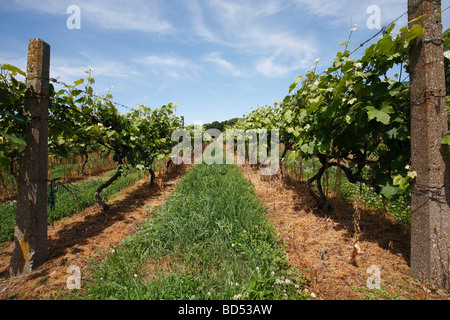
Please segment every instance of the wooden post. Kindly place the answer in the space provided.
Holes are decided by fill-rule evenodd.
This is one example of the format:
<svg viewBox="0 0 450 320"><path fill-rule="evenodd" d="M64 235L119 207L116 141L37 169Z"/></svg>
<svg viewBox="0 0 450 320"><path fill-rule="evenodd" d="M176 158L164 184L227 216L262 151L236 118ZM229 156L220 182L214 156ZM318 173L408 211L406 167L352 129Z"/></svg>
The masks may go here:
<svg viewBox="0 0 450 320"><path fill-rule="evenodd" d="M27 82L34 88L27 93L25 101L25 110L30 113L31 119L26 134L27 146L19 161L18 190L16 220L14 239L15 247L10 262L10 272L13 277L25 274L35 269L44 263L49 255L47 240L47 186L48 142L48 122L49 86L50 45L39 39L31 39L29 42L27 68Z"/></svg>
<svg viewBox="0 0 450 320"><path fill-rule="evenodd" d="M410 56L411 120L411 135L412 169L418 173L412 190L411 243L411 272L413 276L427 285L436 288L449 288L450 214L449 202L450 198L449 155L448 145L444 147L441 143L448 130L446 100L445 74L442 37L441 0L408 0L409 22L423 15L418 21L409 24L411 28L413 24L421 24L424 29L424 35L416 41L415 46L411 49Z"/></svg>

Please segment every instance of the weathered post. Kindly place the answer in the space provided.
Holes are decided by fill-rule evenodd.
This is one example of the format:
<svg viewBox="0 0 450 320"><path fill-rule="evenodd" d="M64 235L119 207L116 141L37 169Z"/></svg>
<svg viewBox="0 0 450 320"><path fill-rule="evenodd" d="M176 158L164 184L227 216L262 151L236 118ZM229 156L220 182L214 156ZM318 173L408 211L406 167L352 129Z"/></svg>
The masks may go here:
<svg viewBox="0 0 450 320"><path fill-rule="evenodd" d="M25 101L25 108L31 117L26 134L27 145L19 161L18 190L16 220L14 239L14 250L10 262L10 272L13 277L25 274L37 268L47 260L49 253L47 239L47 175L48 153L48 122L49 86L50 46L40 39L30 39L29 44L27 66L27 82L34 88L27 93Z"/></svg>
<svg viewBox="0 0 450 320"><path fill-rule="evenodd" d="M441 143L448 130L446 100L445 95L446 91L441 18L441 0L408 0L409 21L422 17L409 25L420 24L424 27L424 37L418 38L410 53L411 122L411 135L412 169L418 173L412 190L411 243L411 272L414 277L432 287L439 288L449 288L450 214L449 202L450 190L448 145L444 147Z"/></svg>

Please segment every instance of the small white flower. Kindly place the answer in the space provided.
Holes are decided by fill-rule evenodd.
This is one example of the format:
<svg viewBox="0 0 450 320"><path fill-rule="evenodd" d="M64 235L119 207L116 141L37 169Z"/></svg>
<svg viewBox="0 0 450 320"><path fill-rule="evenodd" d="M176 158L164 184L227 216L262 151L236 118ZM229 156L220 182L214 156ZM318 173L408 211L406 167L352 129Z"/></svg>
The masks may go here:
<svg viewBox="0 0 450 320"><path fill-rule="evenodd" d="M408 176L413 179L417 177L417 172L416 171L412 171L408 173Z"/></svg>
<svg viewBox="0 0 450 320"><path fill-rule="evenodd" d="M237 300L241 298L242 296L242 294L237 294L239 295L235 295L233 298L233 300Z"/></svg>
<svg viewBox="0 0 450 320"><path fill-rule="evenodd" d="M274 276L275 274L275 272L273 270L271 273L271 276Z"/></svg>
<svg viewBox="0 0 450 320"><path fill-rule="evenodd" d="M320 60L320 58L318 58L315 60L315 64L318 64Z"/></svg>
<svg viewBox="0 0 450 320"><path fill-rule="evenodd" d="M137 278L139 276L136 274L134 274L134 277Z"/></svg>
<svg viewBox="0 0 450 320"><path fill-rule="evenodd" d="M360 68L364 65L360 62L354 64L356 68Z"/></svg>
<svg viewBox="0 0 450 320"><path fill-rule="evenodd" d="M356 101L357 103L357 98L354 98L350 100L349 99L348 104L353 105Z"/></svg>
<svg viewBox="0 0 450 320"><path fill-rule="evenodd" d="M275 282L275 284L279 285L280 284L284 284L284 280L278 279L276 279Z"/></svg>
<svg viewBox="0 0 450 320"><path fill-rule="evenodd" d="M288 285L292 282L288 279L286 279L285 282L285 284L289 284Z"/></svg>
<svg viewBox="0 0 450 320"><path fill-rule="evenodd" d="M235 244L234 243L230 246L235 247Z"/></svg>
<svg viewBox="0 0 450 320"><path fill-rule="evenodd" d="M316 297L317 297L315 293L312 292L310 295L314 300Z"/></svg>
<svg viewBox="0 0 450 320"><path fill-rule="evenodd" d="M405 169L410 170L411 168L411 166L410 165L406 165L405 168Z"/></svg>
<svg viewBox="0 0 450 320"><path fill-rule="evenodd" d="M450 50L448 50L444 52L444 56L448 59L450 59Z"/></svg>

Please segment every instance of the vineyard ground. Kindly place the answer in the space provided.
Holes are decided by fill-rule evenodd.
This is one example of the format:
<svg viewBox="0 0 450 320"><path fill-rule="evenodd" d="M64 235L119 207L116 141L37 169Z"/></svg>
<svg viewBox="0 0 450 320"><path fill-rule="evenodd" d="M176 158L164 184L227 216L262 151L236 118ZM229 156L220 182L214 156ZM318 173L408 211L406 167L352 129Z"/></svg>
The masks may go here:
<svg viewBox="0 0 450 320"><path fill-rule="evenodd" d="M409 276L409 230L403 225L387 217L381 226L378 213L367 211L355 205L342 203L334 213L327 216L313 208L314 202L302 184L296 181L284 182L274 179L262 179L257 169L243 166L242 170L247 179L251 181L259 198L266 205L268 218L285 241L289 262L304 275L308 289L316 295L317 299L332 300L377 299L444 299L449 298L440 292L430 292ZM126 189L109 201L114 203L106 219L98 206L87 209L72 217L58 223L49 230L51 257L47 263L31 274L21 278L11 279L8 274L9 259L13 248L11 244L0 249L0 299L42 299L57 298L58 294L66 291L67 268L71 265L80 266L82 270L91 263L112 250L127 236L133 233L148 217L148 208L162 205L165 197L171 193L181 178L182 172L167 175L157 173L159 185L151 188L145 179ZM381 290L369 290L366 285L368 267L373 265L381 266ZM356 210L361 210L359 245L361 251L356 257L356 266L350 262L355 240L353 215Z"/></svg>
<svg viewBox="0 0 450 320"><path fill-rule="evenodd" d="M171 193L181 178L184 168L165 174L158 172L155 186L151 187L148 179L144 179L120 192L119 194L107 202L112 204L110 209L105 216L99 206L90 207L73 216L55 224L53 228L48 229L49 244L51 255L49 261L35 271L26 276L13 279L9 277L9 262L13 249L13 242L0 247L0 299L24 299L28 300L49 299L56 297L61 290L66 291L67 269L70 265L79 266L82 270L96 259L100 259L113 249L127 236L133 233L148 217L148 209L163 204L164 198Z"/></svg>
<svg viewBox="0 0 450 320"><path fill-rule="evenodd" d="M304 183L292 180L283 182L278 179L266 179L261 177L259 169L247 167L242 167L245 176L251 181L260 200L265 203L270 221L286 241L286 250L289 262L305 275L308 281L309 290L315 293L318 299L331 300L359 300L363 299L388 300L411 300L448 299L449 295L441 290L431 291L412 278L409 271L410 230L403 224L387 216L380 225L380 213L368 210L357 204L340 202L335 211L327 214L314 208L315 201L310 195ZM367 286L367 268L374 265L381 267L381 289L369 290ZM355 210L359 210L360 214L358 241L360 251L352 262L355 241L354 216Z"/></svg>

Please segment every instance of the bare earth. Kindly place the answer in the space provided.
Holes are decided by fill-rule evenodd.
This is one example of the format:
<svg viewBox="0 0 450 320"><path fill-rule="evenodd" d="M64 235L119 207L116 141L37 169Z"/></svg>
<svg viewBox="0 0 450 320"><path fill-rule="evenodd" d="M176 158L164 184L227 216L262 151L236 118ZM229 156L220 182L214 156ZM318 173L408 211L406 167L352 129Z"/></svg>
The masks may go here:
<svg viewBox="0 0 450 320"><path fill-rule="evenodd" d="M148 179L142 180L135 185L127 188L122 191L115 197L108 201L112 208L105 215L99 206L94 206L86 209L72 217L55 224L54 228L49 227L48 232L50 255L49 261L35 271L26 276L15 278L9 277L9 262L13 249L13 242L0 249L0 299L24 299L31 300L55 298L58 292L67 290L66 283L69 276L67 272L68 267L72 265L78 266L82 270L88 266L95 259L101 259L126 237L134 233L139 226L149 217L149 209L162 205L165 197L171 193L180 179L182 170L178 170L168 175L158 173L155 186L151 187Z"/></svg>
<svg viewBox="0 0 450 320"><path fill-rule="evenodd" d="M276 178L266 179L261 177L258 170L244 166L241 171L254 184L257 195L266 206L268 217L284 240L289 262L305 275L307 289L315 294L316 299L333 300L358 300L366 298L385 299L448 299L448 293L431 291L410 277L409 270L409 230L404 226L388 218L381 220L379 215L354 205L340 202L335 211L327 215L314 208L314 202L302 183L295 181L283 182ZM70 218L55 224L48 232L51 256L48 262L32 273L24 277L14 278L9 277L9 262L13 247L11 243L0 247L0 299L29 299L33 300L57 298L59 292L66 292L67 268L72 265L79 266L82 270L118 246L125 237L134 233L137 229L149 216L149 209L162 205L165 197L171 193L181 178L183 170L167 175L158 173L156 186L150 187L148 181L144 180L124 190L117 196L109 201L111 209L105 217L98 206L91 207ZM373 265L379 266L381 270L381 291L372 291L367 288L367 268Z"/></svg>
<svg viewBox="0 0 450 320"><path fill-rule="evenodd" d="M426 288L411 277L409 271L409 249L410 229L388 217L381 219L379 214L349 203L334 203L335 211L327 214L314 208L315 202L302 182L290 180L283 182L278 178L269 179L261 177L258 169L242 167L244 174L252 183L260 200L266 204L268 218L285 240L285 245L289 262L310 279L307 285L318 299L331 300L357 300L369 298L382 299L448 299L448 293L441 291L435 292ZM367 284L368 274L367 269L372 266L381 267L381 290L369 290ZM355 216L360 216L358 233L355 233Z"/></svg>

